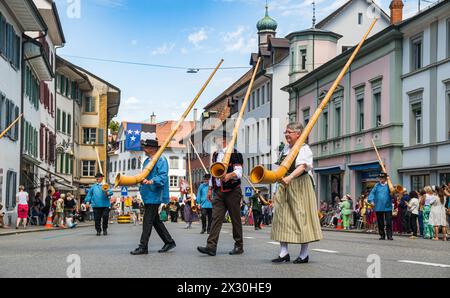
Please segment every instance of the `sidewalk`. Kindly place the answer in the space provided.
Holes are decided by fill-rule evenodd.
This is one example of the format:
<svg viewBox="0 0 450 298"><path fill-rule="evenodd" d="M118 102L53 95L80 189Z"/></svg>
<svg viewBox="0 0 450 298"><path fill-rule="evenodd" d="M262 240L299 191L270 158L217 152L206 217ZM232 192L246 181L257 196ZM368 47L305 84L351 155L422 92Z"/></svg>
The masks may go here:
<svg viewBox="0 0 450 298"><path fill-rule="evenodd" d="M364 230L355 230L357 229L351 230L336 230L335 228L323 227L322 226L322 231L338 232L347 233L370 234L368 235L379 235L377 231L369 232L368 232ZM394 231L393 236L398 237L411 237L412 234L400 234L395 232ZM418 235L418 239L420 239L423 237L419 236ZM447 234L449 234L448 232Z"/></svg>
<svg viewBox="0 0 450 298"><path fill-rule="evenodd" d="M60 228L56 228L46 229L45 227L41 226L38 227L34 226L29 226L25 229L21 228L17 230L16 231L15 227L10 228L0 229L0 237L3 236L17 235L22 234L40 232L52 231L63 230L71 230L73 229ZM86 223L78 223L77 227L75 229L81 228L92 227L94 226L94 222L90 223L90 222Z"/></svg>

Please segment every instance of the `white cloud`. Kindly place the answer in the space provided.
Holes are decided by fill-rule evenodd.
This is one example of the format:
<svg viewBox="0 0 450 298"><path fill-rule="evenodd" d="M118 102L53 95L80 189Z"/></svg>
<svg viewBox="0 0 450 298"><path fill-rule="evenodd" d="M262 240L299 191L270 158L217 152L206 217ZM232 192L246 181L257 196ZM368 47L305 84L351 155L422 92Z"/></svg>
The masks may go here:
<svg viewBox="0 0 450 298"><path fill-rule="evenodd" d="M174 43L168 43L170 44L164 43L163 45L153 50L151 53L153 56L158 55L166 55L170 53L174 49L175 45Z"/></svg>
<svg viewBox="0 0 450 298"><path fill-rule="evenodd" d="M225 51L230 52L250 53L257 50L257 41L255 33L250 31L247 27L243 26L239 26L235 31L231 32L223 33L222 36L222 42L224 43Z"/></svg>
<svg viewBox="0 0 450 298"><path fill-rule="evenodd" d="M198 48L200 46L199 44L203 41L207 40L208 39L208 35L205 28L201 28L199 31L192 33L188 36L188 39L190 43L194 44L194 46Z"/></svg>
<svg viewBox="0 0 450 298"><path fill-rule="evenodd" d="M181 48L180 51L180 53L184 55L188 54L188 50L185 48Z"/></svg>
<svg viewBox="0 0 450 298"><path fill-rule="evenodd" d="M139 101L136 97L131 97L127 99L122 103L125 105L135 105L140 103L140 99Z"/></svg>

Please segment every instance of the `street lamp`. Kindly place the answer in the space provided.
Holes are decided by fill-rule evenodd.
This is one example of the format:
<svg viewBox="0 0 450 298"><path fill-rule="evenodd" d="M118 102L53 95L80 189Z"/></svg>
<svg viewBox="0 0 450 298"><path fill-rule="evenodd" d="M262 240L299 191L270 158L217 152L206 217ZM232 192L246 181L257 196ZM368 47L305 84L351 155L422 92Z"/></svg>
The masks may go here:
<svg viewBox="0 0 450 298"><path fill-rule="evenodd" d="M192 74L197 74L200 70L201 69L190 68L188 70L187 68L187 73Z"/></svg>

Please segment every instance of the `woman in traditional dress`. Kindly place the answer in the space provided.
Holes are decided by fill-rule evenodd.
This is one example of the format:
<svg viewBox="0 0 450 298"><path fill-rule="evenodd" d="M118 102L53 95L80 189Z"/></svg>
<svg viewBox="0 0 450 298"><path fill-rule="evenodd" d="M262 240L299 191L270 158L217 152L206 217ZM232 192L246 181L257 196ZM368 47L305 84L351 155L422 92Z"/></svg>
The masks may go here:
<svg viewBox="0 0 450 298"><path fill-rule="evenodd" d="M186 222L186 226L185 229L191 229L192 227L192 223L198 221L198 214L194 212L193 213L191 202L191 196L190 194L186 194L186 198L184 202L185 203L184 208L184 221ZM195 200L195 195L193 195L194 197L194 202Z"/></svg>
<svg viewBox="0 0 450 298"><path fill-rule="evenodd" d="M288 250L288 244L301 244L301 250L299 255L294 264L309 263L308 244L314 242L319 241L323 238L320 223L312 173L313 163L313 155L309 146L305 144L300 150L295 162L289 170L286 176L282 180L278 188L277 195L277 201L275 205L276 212L274 213L273 226L271 236L272 240L280 242L281 246L281 251L278 258L271 261L274 263L290 262L290 256ZM289 155L290 151L302 134L303 126L297 123L292 123L287 126L285 134L286 139L289 146L285 146L279 161L279 165Z"/></svg>
<svg viewBox="0 0 450 298"><path fill-rule="evenodd" d="M439 240L439 232L440 228L442 229L443 239L442 237L443 242L447 240L447 223L445 205L445 195L443 189L436 187L437 196L434 197L431 202L431 207L429 219L429 225L433 226L434 230L434 236L433 240Z"/></svg>

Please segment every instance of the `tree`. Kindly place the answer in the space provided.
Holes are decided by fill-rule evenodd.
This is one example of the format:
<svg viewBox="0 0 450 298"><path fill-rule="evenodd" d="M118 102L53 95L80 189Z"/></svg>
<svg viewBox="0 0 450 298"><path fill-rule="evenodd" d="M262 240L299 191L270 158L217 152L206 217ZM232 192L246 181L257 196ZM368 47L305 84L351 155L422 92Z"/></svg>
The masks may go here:
<svg viewBox="0 0 450 298"><path fill-rule="evenodd" d="M110 129L112 133L117 133L119 130L119 126L120 126L119 122L113 120L110 122L109 129Z"/></svg>

